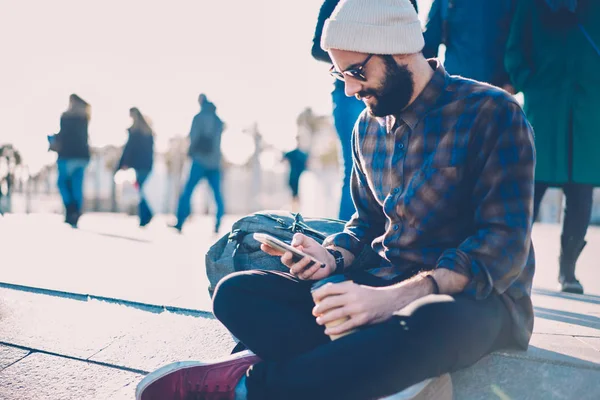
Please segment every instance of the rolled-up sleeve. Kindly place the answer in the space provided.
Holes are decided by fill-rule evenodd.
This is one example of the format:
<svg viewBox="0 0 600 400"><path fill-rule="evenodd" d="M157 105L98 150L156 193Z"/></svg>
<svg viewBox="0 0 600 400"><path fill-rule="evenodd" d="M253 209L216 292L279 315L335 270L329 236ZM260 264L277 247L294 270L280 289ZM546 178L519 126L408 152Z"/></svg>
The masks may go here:
<svg viewBox="0 0 600 400"><path fill-rule="evenodd" d="M329 236L324 242L324 246L334 246L343 248L351 252L356 256L362 251L365 245L370 245L374 238L383 233L383 228L385 225L385 217L382 206L377 200L369 186L367 177L359 155L360 143L360 131L367 130L364 112L354 127L352 143L353 161L353 166L351 178L351 192L356 211L352 218L347 223L343 232Z"/></svg>
<svg viewBox="0 0 600 400"><path fill-rule="evenodd" d="M482 105L482 110L478 118L476 134L472 142L472 154L476 154L471 170L476 178L472 197L475 208L475 229L473 234L465 239L458 247L444 251L437 261L436 268L445 268L469 277L470 281L463 292L478 299L485 298L495 291L500 294L505 292L523 271L529 255L533 212L533 201L535 152L533 132L522 110L518 105L508 101L500 103L491 99Z"/></svg>

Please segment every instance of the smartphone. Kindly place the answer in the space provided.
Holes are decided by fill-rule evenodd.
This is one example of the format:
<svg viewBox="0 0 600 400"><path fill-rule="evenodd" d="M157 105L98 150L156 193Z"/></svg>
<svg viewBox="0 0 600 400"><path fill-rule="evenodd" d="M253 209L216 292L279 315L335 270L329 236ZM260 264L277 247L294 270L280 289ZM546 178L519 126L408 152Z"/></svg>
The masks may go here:
<svg viewBox="0 0 600 400"><path fill-rule="evenodd" d="M262 233L254 233L253 235L254 239L274 249L284 252L290 251L293 255L292 260L295 262L299 262L303 257L308 257L312 259L314 264L318 262L312 257L306 254L286 243L270 235ZM313 265L312 263L307 266L307 268Z"/></svg>

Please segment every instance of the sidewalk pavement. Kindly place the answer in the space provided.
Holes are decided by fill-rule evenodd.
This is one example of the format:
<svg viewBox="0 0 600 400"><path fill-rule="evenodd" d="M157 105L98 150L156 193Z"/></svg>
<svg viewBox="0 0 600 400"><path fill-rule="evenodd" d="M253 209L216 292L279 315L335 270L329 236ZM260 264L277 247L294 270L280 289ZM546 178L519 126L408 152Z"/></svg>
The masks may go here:
<svg viewBox="0 0 600 400"><path fill-rule="evenodd" d="M181 235L169 231L160 219L145 230L138 229L134 218L117 215L85 215L79 231L67 228L56 215L12 215L0 220L0 242L2 246L0 285L0 399L132 399L136 384L144 374L166 363L183 360L216 358L228 354L234 344L233 337L211 316L203 264L204 252L216 238L210 233L211 219L197 217ZM485 358L472 368L453 375L456 399L597 399L600 369L600 274L595 261L599 258L600 228L591 228L577 273L589 294L582 296L556 293L556 284L559 226L536 224L534 236L538 266L533 297L536 315L534 334L529 352L501 352ZM225 220L224 229L236 218ZM50 289L45 294L34 288ZM177 307L166 311L164 305Z"/></svg>

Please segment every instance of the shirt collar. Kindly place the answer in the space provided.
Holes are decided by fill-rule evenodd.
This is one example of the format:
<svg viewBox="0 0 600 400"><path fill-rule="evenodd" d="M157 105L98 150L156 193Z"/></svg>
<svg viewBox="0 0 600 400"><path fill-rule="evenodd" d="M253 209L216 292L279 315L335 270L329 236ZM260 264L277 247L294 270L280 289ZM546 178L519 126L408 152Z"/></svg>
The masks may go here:
<svg viewBox="0 0 600 400"><path fill-rule="evenodd" d="M413 130L419 122L436 103L439 97L443 92L447 84L447 79L448 75L443 66L437 59L429 59L427 63L434 69L434 73L431 79L422 91L412 103L400 113L399 118ZM397 121L397 116L391 115L384 118L388 134L393 132Z"/></svg>

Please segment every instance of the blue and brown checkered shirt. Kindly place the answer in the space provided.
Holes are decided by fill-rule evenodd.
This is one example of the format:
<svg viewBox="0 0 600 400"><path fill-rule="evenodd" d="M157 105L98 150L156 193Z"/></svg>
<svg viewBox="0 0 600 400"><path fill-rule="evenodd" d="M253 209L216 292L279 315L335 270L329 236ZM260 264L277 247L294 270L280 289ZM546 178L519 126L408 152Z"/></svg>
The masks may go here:
<svg viewBox="0 0 600 400"><path fill-rule="evenodd" d="M324 244L342 247L357 255L367 243L382 257L382 264L374 268L359 266L384 279L392 279L435 268L445 268L470 277L470 282L463 292L478 300L494 294L502 297L513 317L515 340L525 348L532 334L533 314L530 296L535 264L531 239L535 154L533 131L518 103L507 93L492 86L454 76L449 76L437 60L429 60L435 71L433 77L419 96L397 117L375 118L363 112L355 126L353 141L354 166L351 184L352 194L357 211L341 233L328 237Z"/></svg>

